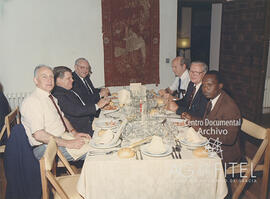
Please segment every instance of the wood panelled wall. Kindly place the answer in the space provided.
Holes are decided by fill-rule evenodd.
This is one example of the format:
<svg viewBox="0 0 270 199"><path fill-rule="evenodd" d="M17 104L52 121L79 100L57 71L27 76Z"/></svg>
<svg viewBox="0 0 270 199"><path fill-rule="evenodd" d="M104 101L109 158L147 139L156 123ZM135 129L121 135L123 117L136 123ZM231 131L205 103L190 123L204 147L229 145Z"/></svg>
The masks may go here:
<svg viewBox="0 0 270 199"><path fill-rule="evenodd" d="M264 84L267 62L267 56L269 41L269 21L269 6L267 0L240 0L236 1L230 2L223 4L221 41L220 56L220 71L223 75L225 82L225 87L236 101L240 108L244 117L254 121L259 120L262 112L262 108L264 88Z"/></svg>

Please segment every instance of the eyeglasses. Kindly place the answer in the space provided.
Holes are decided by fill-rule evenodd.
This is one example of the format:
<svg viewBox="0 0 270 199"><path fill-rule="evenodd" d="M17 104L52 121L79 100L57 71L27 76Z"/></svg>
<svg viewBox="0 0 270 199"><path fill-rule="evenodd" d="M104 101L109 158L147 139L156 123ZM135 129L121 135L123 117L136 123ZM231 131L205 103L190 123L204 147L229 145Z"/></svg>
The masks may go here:
<svg viewBox="0 0 270 199"><path fill-rule="evenodd" d="M200 75L205 72L203 70L202 72L192 71L191 70L188 72L194 75Z"/></svg>

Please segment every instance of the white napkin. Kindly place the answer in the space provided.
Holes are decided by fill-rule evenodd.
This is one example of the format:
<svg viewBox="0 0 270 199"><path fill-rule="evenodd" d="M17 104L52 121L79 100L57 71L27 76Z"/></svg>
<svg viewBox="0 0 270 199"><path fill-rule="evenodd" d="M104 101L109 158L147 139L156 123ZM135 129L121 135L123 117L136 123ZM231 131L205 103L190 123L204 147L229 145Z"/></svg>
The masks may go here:
<svg viewBox="0 0 270 199"><path fill-rule="evenodd" d="M197 143L201 143L207 140L208 139L204 137L199 133L197 132L191 127L187 130L186 135L186 140L187 142L196 144Z"/></svg>
<svg viewBox="0 0 270 199"><path fill-rule="evenodd" d="M87 140L83 146L79 149L72 149L66 148L67 152L71 155L71 157L75 160L79 158L83 155L87 153L87 152L92 149L91 148L89 144L88 143L89 141ZM75 139L71 133L64 133L61 137L64 139L69 140Z"/></svg>
<svg viewBox="0 0 270 199"><path fill-rule="evenodd" d="M147 148L147 150L151 153L156 154L160 154L165 152L166 150L165 146L164 145L161 137L157 136L153 136L151 141Z"/></svg>
<svg viewBox="0 0 270 199"><path fill-rule="evenodd" d="M123 89L119 91L118 92L118 97L120 106L124 105L125 104L129 104L131 101L130 92L128 90L124 89Z"/></svg>
<svg viewBox="0 0 270 199"><path fill-rule="evenodd" d="M111 142L114 137L114 133L110 130L106 130L106 132L101 136L96 137L95 139L97 144L107 144Z"/></svg>
<svg viewBox="0 0 270 199"><path fill-rule="evenodd" d="M133 96L137 96L140 95L141 89L141 83L130 83L130 90L133 95Z"/></svg>

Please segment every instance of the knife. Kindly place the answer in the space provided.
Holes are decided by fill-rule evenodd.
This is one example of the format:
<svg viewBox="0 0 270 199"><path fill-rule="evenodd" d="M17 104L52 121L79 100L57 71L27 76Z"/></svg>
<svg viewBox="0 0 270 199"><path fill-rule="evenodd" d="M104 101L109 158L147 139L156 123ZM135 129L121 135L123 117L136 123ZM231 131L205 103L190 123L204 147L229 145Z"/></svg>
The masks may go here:
<svg viewBox="0 0 270 199"><path fill-rule="evenodd" d="M89 151L88 154L89 156L102 155L108 155L118 151L118 148L117 150L107 151L109 152L101 151Z"/></svg>

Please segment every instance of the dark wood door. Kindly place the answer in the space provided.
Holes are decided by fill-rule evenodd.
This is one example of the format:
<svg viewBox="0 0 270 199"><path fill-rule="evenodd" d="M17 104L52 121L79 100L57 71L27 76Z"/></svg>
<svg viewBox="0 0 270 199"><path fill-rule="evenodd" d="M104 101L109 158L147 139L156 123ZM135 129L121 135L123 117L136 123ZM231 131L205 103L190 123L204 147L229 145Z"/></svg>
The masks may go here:
<svg viewBox="0 0 270 199"><path fill-rule="evenodd" d="M251 120L256 121L260 120L262 113L262 109L264 90L264 85L266 73L269 38L269 27L270 22L269 17L269 0L247 0L245 1L232 1L223 4L222 23L221 39L220 58L220 70L224 77L225 81L225 86L239 105L241 111L243 116Z"/></svg>

